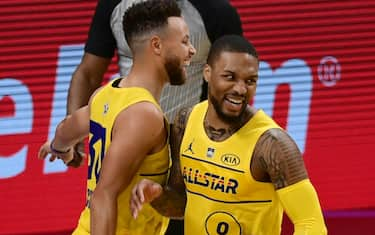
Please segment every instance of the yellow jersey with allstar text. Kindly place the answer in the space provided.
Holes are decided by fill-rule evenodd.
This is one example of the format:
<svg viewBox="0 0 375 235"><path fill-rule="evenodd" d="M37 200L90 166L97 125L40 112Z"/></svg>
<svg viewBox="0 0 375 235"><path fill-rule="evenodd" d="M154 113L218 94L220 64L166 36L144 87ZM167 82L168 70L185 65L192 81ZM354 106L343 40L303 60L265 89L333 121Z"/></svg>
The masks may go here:
<svg viewBox="0 0 375 235"><path fill-rule="evenodd" d="M190 235L279 235L281 231L281 226L283 210L274 187L271 183L256 181L252 176L250 170L250 164L254 148L260 136L266 131L272 128L280 128L274 121L261 110L257 111L251 119L235 133L224 141L216 142L208 138L203 125L208 106L207 100L195 106L188 119L180 150L181 169L186 187L187 197L187 203L185 211L185 234Z"/></svg>
<svg viewBox="0 0 375 235"><path fill-rule="evenodd" d="M75 235L90 234L90 197L94 190L100 177L100 172L103 160L106 156L105 154L111 142L111 134L113 125L118 114L131 105L141 102L149 102L154 104L157 108L162 110L154 98L146 89L140 87L120 88L118 85L121 79L117 79L104 86L92 99L90 109L89 157L88 164L87 195L87 200L85 208L81 214L77 228L73 233ZM163 185L167 179L169 166L169 148L167 142L162 150L146 157L138 171L127 188L119 195L118 200L117 227L116 234L120 235L125 235L164 234L168 224L169 219L162 216L148 204L145 204L136 220L133 218L130 211L129 205L132 187L143 178L147 178L157 182ZM166 128L168 128L167 122L165 122ZM133 138L130 135L126 138Z"/></svg>

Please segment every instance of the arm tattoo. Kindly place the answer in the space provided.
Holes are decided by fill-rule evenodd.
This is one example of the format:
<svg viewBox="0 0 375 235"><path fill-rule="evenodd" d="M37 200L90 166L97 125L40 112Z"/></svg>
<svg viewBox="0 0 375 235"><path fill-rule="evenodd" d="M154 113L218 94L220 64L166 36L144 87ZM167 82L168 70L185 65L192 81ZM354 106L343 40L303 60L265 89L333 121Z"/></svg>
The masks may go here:
<svg viewBox="0 0 375 235"><path fill-rule="evenodd" d="M173 218L180 218L184 216L184 213L186 201L186 196L184 180L180 168L180 147L183 135L185 130L187 119L191 111L191 108L185 108L179 111L171 128L170 145L171 154L172 160L172 165L170 170L170 174L167 185L164 187L162 195L151 203L153 207L159 211L162 215L167 216Z"/></svg>
<svg viewBox="0 0 375 235"><path fill-rule="evenodd" d="M151 202L152 207L154 207L161 215L174 219L183 219L184 215L186 200L186 196L184 191L182 195L181 193L177 192L172 188L167 185L167 186L164 187L162 195L158 198Z"/></svg>
<svg viewBox="0 0 375 235"><path fill-rule="evenodd" d="M298 182L308 177L301 153L293 140L286 132L281 129L272 129L265 132L259 139L255 147L251 164L251 171L255 179L261 181L271 181L274 185L276 189L279 189Z"/></svg>

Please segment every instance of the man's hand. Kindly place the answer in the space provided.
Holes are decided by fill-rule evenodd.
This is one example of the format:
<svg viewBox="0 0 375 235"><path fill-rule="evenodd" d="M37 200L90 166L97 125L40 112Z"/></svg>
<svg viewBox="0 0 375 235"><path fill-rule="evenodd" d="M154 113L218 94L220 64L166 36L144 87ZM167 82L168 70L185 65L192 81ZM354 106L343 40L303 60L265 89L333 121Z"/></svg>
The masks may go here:
<svg viewBox="0 0 375 235"><path fill-rule="evenodd" d="M40 148L39 152L38 153L38 159L45 159L49 153L51 156L49 159L50 162L54 161L56 159L61 159L66 164L73 160L73 151L71 151L71 150L64 153L57 153L52 150L51 149L50 144L51 146L51 142L50 141L46 141Z"/></svg>
<svg viewBox="0 0 375 235"><path fill-rule="evenodd" d="M81 141L74 146L73 151L73 159L69 162L66 164L71 167L77 168L81 166L83 162L84 157L85 159L84 143L85 142Z"/></svg>
<svg viewBox="0 0 375 235"><path fill-rule="evenodd" d="M149 203L162 194L163 189L161 185L153 181L147 179L143 179L137 184L136 184L132 190L132 193L130 201L130 208L132 213L132 217L137 218L139 212L142 208L143 204L148 203Z"/></svg>

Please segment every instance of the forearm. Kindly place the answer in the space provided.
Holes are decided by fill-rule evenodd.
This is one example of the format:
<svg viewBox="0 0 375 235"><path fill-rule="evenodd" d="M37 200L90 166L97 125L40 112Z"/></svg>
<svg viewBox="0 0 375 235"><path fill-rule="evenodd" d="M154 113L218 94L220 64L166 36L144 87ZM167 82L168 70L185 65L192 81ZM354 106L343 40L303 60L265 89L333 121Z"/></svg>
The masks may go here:
<svg viewBox="0 0 375 235"><path fill-rule="evenodd" d="M117 197L113 197L110 193L104 193L106 192L96 190L93 194L90 201L90 221L91 219L90 225L90 229L91 235L100 235L104 234L109 235L116 235L117 217Z"/></svg>
<svg viewBox="0 0 375 235"><path fill-rule="evenodd" d="M178 192L167 186L163 187L163 192L159 197L154 199L151 203L152 207L158 211L161 215L171 218L176 219L183 219L185 210L186 200L186 196L185 192Z"/></svg>
<svg viewBox="0 0 375 235"><path fill-rule="evenodd" d="M73 75L70 85L68 93L67 109L67 113L70 114L88 103L90 97L97 88L101 85L102 75L90 74L89 72L82 69L78 69ZM92 77L95 76L95 78Z"/></svg>
<svg viewBox="0 0 375 235"><path fill-rule="evenodd" d="M284 208L286 213L294 225L294 235L326 235L327 231L318 198L317 194L315 190L310 181L306 179L295 184L279 190L277 192Z"/></svg>
<svg viewBox="0 0 375 235"><path fill-rule="evenodd" d="M74 144L75 144L81 140L80 136L76 135L72 135L74 134L68 131L71 128L67 128L66 121L66 120L70 118L68 116L67 119L65 119L61 122L58 125L56 129L55 135L52 141L52 147L55 149L59 150L64 151L74 146Z"/></svg>
<svg viewBox="0 0 375 235"><path fill-rule="evenodd" d="M53 148L61 150L65 150L71 147L78 142L84 138L89 135L89 108L90 107L86 106L67 116L64 120L59 123L57 127L55 132L55 136L53 140Z"/></svg>

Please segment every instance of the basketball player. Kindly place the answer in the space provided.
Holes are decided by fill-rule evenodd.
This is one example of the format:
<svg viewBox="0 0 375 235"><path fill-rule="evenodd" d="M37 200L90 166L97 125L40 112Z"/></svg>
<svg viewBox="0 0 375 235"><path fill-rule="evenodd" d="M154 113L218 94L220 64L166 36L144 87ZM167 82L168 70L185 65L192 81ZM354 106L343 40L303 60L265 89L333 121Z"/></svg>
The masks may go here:
<svg viewBox="0 0 375 235"><path fill-rule="evenodd" d="M258 110L248 104L255 94L258 78L259 60L255 48L243 37L230 35L222 37L213 44L210 50L207 64L204 69L204 77L208 84L208 100L198 104L191 109L183 109L178 115L174 124L171 138L172 160L173 165L168 185L162 188L160 184L149 180L143 180L133 188L131 207L134 217L139 218L143 203L150 202L161 213L170 217L185 217L185 234L277 235L281 233L283 209L294 224L294 235L325 235L327 232L316 192L308 177L301 154L292 138L267 115L262 110Z"/></svg>
<svg viewBox="0 0 375 235"><path fill-rule="evenodd" d="M166 181L169 164L168 137L168 125L158 102L162 89L167 82L173 85L182 85L186 79L186 68L195 52L195 48L191 45L188 27L181 15L181 11L174 0L147 0L133 5L125 12L124 23L125 36L135 58L129 74L126 79L117 79L97 90L90 99L89 104L66 117L57 127L55 136L51 142L46 142L40 149L39 158L43 159L51 152L53 161L57 156L67 164L73 159L73 145L89 134L89 160L87 190L87 202L79 220L78 226L73 233L74 235L89 234L97 235L128 234L136 235L153 234L164 234L168 224L168 218L162 216L151 207L146 205L138 220L134 220L131 216L129 206L132 186L141 179L147 178L163 185Z"/></svg>
<svg viewBox="0 0 375 235"><path fill-rule="evenodd" d="M175 0L181 9L182 14L190 29L190 39L197 52L193 58L191 64L187 69L187 80L185 84L181 86L171 86L167 84L161 93L160 104L168 119L172 121L179 108L195 104L202 100L207 98L206 87L206 83L202 84L204 80L202 74L203 67L206 62L208 51L212 42L222 35L229 34L243 34L240 17L235 7L230 4L229 0ZM121 76L125 76L129 73L132 62L132 54L126 41L123 32L122 17L127 8L135 2L141 0L99 0L91 24L84 50L84 54L80 63L73 74L69 89L68 98L67 110L69 114L80 107L86 105L90 96L94 90L98 88L103 81L103 77L109 66L116 52L119 70ZM83 140L74 147L75 156L74 160L70 162L69 166L78 167L82 164L84 153ZM168 230L167 234L172 235L178 235L183 234L182 221L171 221L171 225Z"/></svg>

